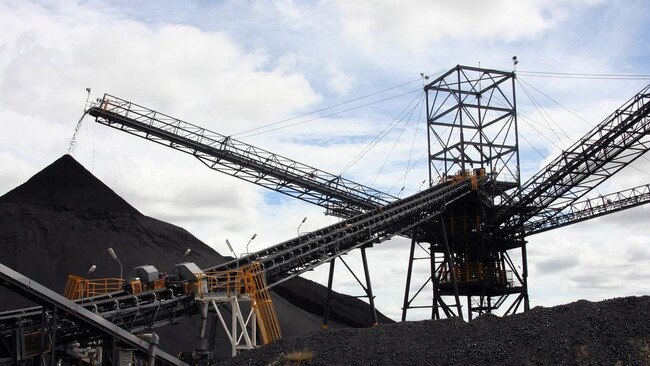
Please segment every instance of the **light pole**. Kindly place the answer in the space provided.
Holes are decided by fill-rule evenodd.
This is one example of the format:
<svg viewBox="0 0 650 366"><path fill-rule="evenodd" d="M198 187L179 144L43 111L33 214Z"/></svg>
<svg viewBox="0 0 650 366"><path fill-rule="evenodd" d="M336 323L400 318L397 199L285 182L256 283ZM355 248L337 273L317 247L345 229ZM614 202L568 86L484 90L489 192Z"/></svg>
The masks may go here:
<svg viewBox="0 0 650 366"><path fill-rule="evenodd" d="M234 256L236 259L236 268L235 287L234 285L235 291L235 295L237 295L238 289L239 273L239 258L234 251L230 242L227 238L225 241L230 251ZM230 277L228 274L228 278ZM227 280L230 281L230 279Z"/></svg>
<svg viewBox="0 0 650 366"><path fill-rule="evenodd" d="M191 249L189 247L184 253L181 258L182 259L191 253Z"/></svg>
<svg viewBox="0 0 650 366"><path fill-rule="evenodd" d="M233 254L236 259L236 266L238 270L239 268L239 258L234 251L232 246L229 240L227 238L225 241L228 248L232 254Z"/></svg>
<svg viewBox="0 0 650 366"><path fill-rule="evenodd" d="M119 263L120 267L120 280L122 280L123 276L123 267L120 261L112 247L109 247L108 250L109 253L113 259Z"/></svg>
<svg viewBox="0 0 650 366"><path fill-rule="evenodd" d="M306 215L298 226L297 229L298 238L300 238L300 231L299 231L301 226L306 222L307 218Z"/></svg>
<svg viewBox="0 0 650 366"><path fill-rule="evenodd" d="M246 245L246 252L247 256L250 256L249 250L248 249L249 245L252 241L253 240L256 238L257 234L255 232L252 237L249 240Z"/></svg>
<svg viewBox="0 0 650 366"><path fill-rule="evenodd" d="M87 276L94 272L96 269L96 265L93 264L89 269L84 277L82 281L82 286L81 297L84 298L86 297L88 290L87 292L87 288L86 284L87 280L86 281Z"/></svg>
<svg viewBox="0 0 650 366"><path fill-rule="evenodd" d="M423 180L419 187L418 186L418 191L420 191L422 186L426 181L427 180Z"/></svg>
<svg viewBox="0 0 650 366"><path fill-rule="evenodd" d="M96 270L96 265L93 264L89 269L87 272L86 276L90 275L92 273ZM84 278L85 280L85 277Z"/></svg>

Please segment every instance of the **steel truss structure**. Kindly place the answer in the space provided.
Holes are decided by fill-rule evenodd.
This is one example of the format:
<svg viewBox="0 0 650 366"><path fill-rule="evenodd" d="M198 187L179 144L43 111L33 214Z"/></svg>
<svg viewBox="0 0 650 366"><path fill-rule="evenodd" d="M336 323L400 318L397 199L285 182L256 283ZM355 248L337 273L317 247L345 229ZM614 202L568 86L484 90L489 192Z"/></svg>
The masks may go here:
<svg viewBox="0 0 650 366"><path fill-rule="evenodd" d="M305 201L324 207L329 214L344 217L349 217L385 204L398 198L338 176L242 142L122 99L106 94L98 105L90 108L87 113L95 117L97 122L129 133L192 155L212 169Z"/></svg>
<svg viewBox="0 0 650 366"><path fill-rule="evenodd" d="M198 313L198 309L194 304L192 295L176 295L169 289L165 288L141 293L135 295L122 291L73 301L78 306L99 315L106 320L120 327L133 333L143 332L151 329L176 323L186 316ZM44 307L39 306L31 308L0 312L0 326L9 328L18 327L32 327L37 326L43 321ZM62 342L71 341L89 331L70 323L65 332L60 331L58 337Z"/></svg>
<svg viewBox="0 0 650 366"><path fill-rule="evenodd" d="M648 150L648 86L524 185L520 185L514 73L463 66L458 66L426 85L430 188L407 198L401 199L202 128L107 94L87 111L97 122L192 155L210 168L325 208L328 213L349 218L342 222L314 231L205 271L231 270L243 265L258 263L270 287L330 261L329 292L334 271L334 260L356 249L361 249L366 284L357 278L375 312L365 250L396 235L411 237L408 273L404 298L403 320L411 308L430 307L432 318L478 314L492 311L505 304L512 294L506 314L528 308L525 236L582 221L649 202L648 185L600 197L580 200L585 194ZM176 319L201 311L194 298L158 292L144 292L134 301L125 294L110 294L119 300L117 309L110 306L112 299L93 298L92 311L131 330L167 325ZM0 314L0 321L16 329L25 324L44 330L52 319L46 308L53 305L45 300L43 308ZM413 273L423 262L431 275L419 286L414 286ZM58 329L72 329L69 333L82 332L76 321ZM102 325L92 323L88 334L101 333ZM423 304L417 301L426 293L432 302ZM327 319L327 302L324 323Z"/></svg>
<svg viewBox="0 0 650 366"><path fill-rule="evenodd" d="M409 232L415 227L437 216L458 199L472 192L471 180L467 178L454 182L445 182L414 195L340 222L286 241L224 264L206 269L206 271L219 271L230 270L246 264L259 263L266 276L269 288L322 264L356 249L372 246L387 240L398 234ZM485 185L486 177L476 183Z"/></svg>
<svg viewBox="0 0 650 366"><path fill-rule="evenodd" d="M628 165L640 157L650 149L650 85L643 89L608 117L556 158L538 173L529 179L506 203L503 210L496 217L503 235L522 235L521 225L538 227L553 221L556 217L569 215L573 203Z"/></svg>
<svg viewBox="0 0 650 366"><path fill-rule="evenodd" d="M519 165L514 73L463 66L458 66L426 85L430 167L430 185L460 171L465 175L468 169L484 170L491 179L489 187L465 198L465 202L451 204L443 215L444 235L439 232L441 228L427 224L415 231L400 230L400 234L409 237L415 235L423 242L412 249L426 245L434 274L427 281L438 282L436 294L456 297L456 292L466 293L463 286L476 287L476 272L480 278L499 278L498 292L492 283L467 302L479 313L491 311L503 303L503 297L514 292L518 295L511 310L516 311L522 303L527 308L526 283L526 252L523 234L504 235L506 226L493 219L511 220L524 205L514 205L520 194ZM340 180L333 175L250 146L149 109L110 95L105 95L89 112L98 122L194 155L201 160L227 164L229 174L325 207L331 212L344 216L366 211L394 200L391 196L354 183L350 184L358 194L351 194L347 184L330 184ZM459 290L452 290L447 283L455 270L465 283ZM547 220L544 227L549 230L556 224L565 226L578 217L569 215L563 220ZM448 307L437 296L433 296L445 314L462 308L457 298L454 306ZM445 239L453 262L444 264ZM605 135L627 130L631 126L613 127ZM299 273L306 269L297 266L284 274ZM289 243L279 245L302 245L302 237ZM405 310L414 300L405 295ZM330 177L324 182L311 179L322 176ZM231 152L230 141L240 147ZM513 261L509 252L519 250ZM326 193L316 200L314 192ZM576 156L565 154L565 162ZM411 284L410 274L407 283L407 295ZM331 260L326 256L315 262ZM364 194L368 203L361 204ZM335 209L331 202L337 202Z"/></svg>
<svg viewBox="0 0 650 366"><path fill-rule="evenodd" d="M56 352L79 353L84 347L106 351L98 351L89 356L90 362L99 365L119 364L122 351L127 350L137 353L133 357L148 361L150 365L158 364L165 365L186 365L174 357L158 349L155 342L150 343L138 337L96 314L52 291L5 266L0 263L0 279L6 287L20 295L41 305L41 315L40 324L20 324L16 327L3 326L0 335L0 343L5 347L2 347L0 363L17 365L31 362L31 358L37 357L39 364L57 365L57 358L52 356ZM30 338L40 346L29 347ZM155 341L156 335L147 337Z"/></svg>
<svg viewBox="0 0 650 366"><path fill-rule="evenodd" d="M511 294L517 296L506 313L518 311L521 302L528 309L526 255L524 240L498 241L485 225L498 207L519 185L519 155L514 73L459 65L424 86L426 92L430 183L454 175L484 174L491 177L491 183L453 203L441 216L439 222L423 224L412 236L402 314L402 320L406 320L408 309L431 308L431 317L435 319L453 316L472 318L476 314L493 311L501 306ZM414 265L423 259L429 263L429 277L421 280L421 284L412 289ZM516 262L522 265L522 274L510 258L516 250L520 259ZM461 297L466 297L467 306L461 301Z"/></svg>
<svg viewBox="0 0 650 366"><path fill-rule="evenodd" d="M527 236L551 230L557 228L580 222L642 205L650 202L650 184L646 184L618 192L586 199L581 201L572 203L564 208L561 212L556 215L543 219L527 221L524 225L524 231Z"/></svg>
<svg viewBox="0 0 650 366"><path fill-rule="evenodd" d="M514 73L458 65L425 86L427 106L427 121L430 185L436 180L470 169L482 168L490 175L503 184L510 183L506 188L513 188L519 186L519 156Z"/></svg>
<svg viewBox="0 0 650 366"><path fill-rule="evenodd" d="M361 247L360 250L364 275L364 281L360 280L351 266L349 266L342 256L340 256L331 260L328 274L327 291L323 312L322 328L326 330L328 327L330 312L330 301L338 299L333 296L332 289L335 270L335 266L337 259L342 263L363 290L365 295L355 296L357 298L367 298L370 306L370 317L372 326L379 325L378 320L377 313L374 302L374 298L366 253L366 247ZM350 296L339 296L342 298L346 298Z"/></svg>
<svg viewBox="0 0 650 366"><path fill-rule="evenodd" d="M307 234L219 266L206 269L208 273L234 270L252 264L259 265L261 277L268 280L264 290L347 253L357 248L366 248L389 239L393 236L427 221L443 212L448 204L471 192L472 186L484 184L485 179L463 179L455 182L445 182L418 194ZM80 300L80 304L71 303L81 311L90 312L83 307L91 308L104 321L110 320L133 332L144 328L149 329L169 324L180 318L206 311L206 300L190 295L174 296L170 289L165 288L135 295L116 293ZM19 329L42 329L42 309L32 308L0 314L0 319L4 328ZM93 341L92 328L87 331L73 322L59 325L59 333L67 335L53 342L66 344L81 340ZM240 344L241 333L237 333L235 325L230 336L237 340L233 346L235 350L254 346L253 341ZM250 321L237 318L238 324L248 325ZM368 272L366 270L367 289L370 289ZM129 333L116 325L112 325L120 331ZM7 334L5 338L11 339L14 334ZM374 304L371 309L375 313Z"/></svg>

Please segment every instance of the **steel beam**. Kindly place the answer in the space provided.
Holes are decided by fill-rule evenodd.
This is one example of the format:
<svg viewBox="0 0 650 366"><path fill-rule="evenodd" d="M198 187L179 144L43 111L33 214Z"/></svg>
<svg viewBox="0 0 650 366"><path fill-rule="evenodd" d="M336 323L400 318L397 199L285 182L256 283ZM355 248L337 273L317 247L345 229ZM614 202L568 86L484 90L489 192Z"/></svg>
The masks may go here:
<svg viewBox="0 0 650 366"><path fill-rule="evenodd" d="M146 355L149 353L150 344L125 330L95 314L87 310L80 305L73 302L2 264L0 264L0 278L2 285L22 296L45 307L55 309L55 313L58 311L61 315L65 314L66 318L82 327L90 328L95 332L100 333L102 338L107 339L116 339L125 346L133 348ZM156 359L160 362L166 365L186 365L186 364L165 352L158 350L156 353Z"/></svg>
<svg viewBox="0 0 650 366"><path fill-rule="evenodd" d="M260 263L271 287L360 247L385 241L397 234L404 234L419 225L442 213L448 205L471 191L471 183L469 178L457 182L446 182L403 199L343 221L284 242L221 265L205 269L205 271L222 271L255 262ZM482 185L487 178L481 177L479 181Z"/></svg>
<svg viewBox="0 0 650 366"><path fill-rule="evenodd" d="M192 155L208 167L212 169L308 202L324 207L331 213L339 216L348 217L386 204L397 199L396 197L341 177L279 155L175 118L111 95L105 94L98 104L88 109L87 113L95 118L97 122Z"/></svg>
<svg viewBox="0 0 650 366"><path fill-rule="evenodd" d="M501 234L517 235L520 227L529 223L536 227L536 222L551 222L563 213L571 210L571 206L587 193L650 150L650 85L648 85L556 158L538 173L532 177L504 202L504 210L497 215L496 223L501 224Z"/></svg>
<svg viewBox="0 0 650 366"><path fill-rule="evenodd" d="M524 229L527 235L532 235L606 215L642 205L650 202L650 184L646 184L621 191L605 195L601 195L576 202L569 205L556 215L551 217L545 216L532 218L524 224Z"/></svg>

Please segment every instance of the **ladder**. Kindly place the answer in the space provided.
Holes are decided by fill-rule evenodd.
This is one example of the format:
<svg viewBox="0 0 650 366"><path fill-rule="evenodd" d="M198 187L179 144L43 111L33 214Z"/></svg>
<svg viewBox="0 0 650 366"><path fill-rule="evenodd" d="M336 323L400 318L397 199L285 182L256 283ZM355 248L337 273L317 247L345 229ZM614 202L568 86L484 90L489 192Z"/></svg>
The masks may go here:
<svg viewBox="0 0 650 366"><path fill-rule="evenodd" d="M251 301L251 305L255 312L258 322L259 332L263 344L267 344L276 341L282 337L280 326L267 286L266 278L261 266L257 261L244 268L244 281L245 291L250 297Z"/></svg>

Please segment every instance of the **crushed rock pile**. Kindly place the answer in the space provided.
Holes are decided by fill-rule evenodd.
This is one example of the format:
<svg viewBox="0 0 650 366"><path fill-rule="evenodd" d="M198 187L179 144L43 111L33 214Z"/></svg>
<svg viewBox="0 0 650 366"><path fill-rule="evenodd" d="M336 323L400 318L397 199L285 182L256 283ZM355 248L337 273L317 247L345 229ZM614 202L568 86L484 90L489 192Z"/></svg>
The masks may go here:
<svg viewBox="0 0 650 366"><path fill-rule="evenodd" d="M286 338L268 346L243 353L223 364L228 365L294 365L298 364L321 365L576 365L650 365L650 296L620 298L598 302L580 301L564 305L547 308L537 307L527 312L502 318L492 315L484 315L468 323L458 319L396 323L363 329L348 329L314 332L302 337Z"/></svg>
<svg viewBox="0 0 650 366"><path fill-rule="evenodd" d="M184 229L144 215L89 172L71 156L64 155L21 185L0 197L0 262L59 293L63 293L68 274L84 275L93 263L97 269L89 278L118 277L120 267L110 256L107 250L111 246L118 255L124 267L124 277L129 276L130 269L138 265L151 264L161 271L170 271L175 263L180 262L183 253L189 248L192 252L182 261L191 261L204 268L226 262L225 258ZM325 287L304 279L294 279L283 286L293 295L288 301L276 293L272 295L284 336L295 336L320 328L322 313L311 313L309 306L301 309L300 305L312 301L324 293ZM185 319L179 324L156 329L161 339L161 348L172 354L193 349L200 329L200 316ZM332 327L369 325L369 306L355 298L340 315L337 308L332 309ZM0 311L13 309L34 305L0 286ZM225 337L217 345L217 356L229 357L229 344ZM383 321L390 322L388 318L382 316ZM292 286L301 290L291 290Z"/></svg>

